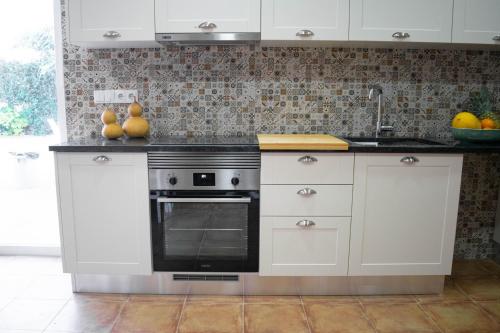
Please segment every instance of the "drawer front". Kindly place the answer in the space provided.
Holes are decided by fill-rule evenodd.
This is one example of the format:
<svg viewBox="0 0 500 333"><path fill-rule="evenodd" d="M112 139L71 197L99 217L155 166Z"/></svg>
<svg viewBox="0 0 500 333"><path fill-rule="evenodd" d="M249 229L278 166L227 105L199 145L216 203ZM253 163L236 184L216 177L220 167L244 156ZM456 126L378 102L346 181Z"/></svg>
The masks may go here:
<svg viewBox="0 0 500 333"><path fill-rule="evenodd" d="M263 153L261 163L261 184L353 184L354 153L315 153L313 152L299 153L294 152L286 153Z"/></svg>
<svg viewBox="0 0 500 333"><path fill-rule="evenodd" d="M350 217L263 217L261 221L261 234L260 270L259 274L264 276L347 276L350 226Z"/></svg>
<svg viewBox="0 0 500 333"><path fill-rule="evenodd" d="M352 185L261 185L261 216L351 216L352 189Z"/></svg>

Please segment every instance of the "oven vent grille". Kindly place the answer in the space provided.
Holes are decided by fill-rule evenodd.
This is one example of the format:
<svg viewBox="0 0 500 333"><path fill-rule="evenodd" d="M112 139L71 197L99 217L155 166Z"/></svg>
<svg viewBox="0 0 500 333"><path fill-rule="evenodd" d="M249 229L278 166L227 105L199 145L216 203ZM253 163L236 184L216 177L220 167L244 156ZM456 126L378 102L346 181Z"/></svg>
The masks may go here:
<svg viewBox="0 0 500 333"><path fill-rule="evenodd" d="M173 280L176 281L239 281L239 276L237 275L218 275L212 274L212 275L190 274L174 274L173 276Z"/></svg>
<svg viewBox="0 0 500 333"><path fill-rule="evenodd" d="M260 153L248 152L242 152L238 153L230 152L204 152L148 152L148 165L149 169L195 169L199 168L210 169L259 169L261 160L260 157Z"/></svg>

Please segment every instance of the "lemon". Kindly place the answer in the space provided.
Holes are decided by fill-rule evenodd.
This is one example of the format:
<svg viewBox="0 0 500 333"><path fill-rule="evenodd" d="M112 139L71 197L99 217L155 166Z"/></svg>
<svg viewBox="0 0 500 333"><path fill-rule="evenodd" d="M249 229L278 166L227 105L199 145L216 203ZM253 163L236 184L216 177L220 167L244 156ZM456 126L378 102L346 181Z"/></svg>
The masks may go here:
<svg viewBox="0 0 500 333"><path fill-rule="evenodd" d="M481 128L481 122L476 116L469 112L459 112L454 118L452 122L452 127L457 128L482 129Z"/></svg>

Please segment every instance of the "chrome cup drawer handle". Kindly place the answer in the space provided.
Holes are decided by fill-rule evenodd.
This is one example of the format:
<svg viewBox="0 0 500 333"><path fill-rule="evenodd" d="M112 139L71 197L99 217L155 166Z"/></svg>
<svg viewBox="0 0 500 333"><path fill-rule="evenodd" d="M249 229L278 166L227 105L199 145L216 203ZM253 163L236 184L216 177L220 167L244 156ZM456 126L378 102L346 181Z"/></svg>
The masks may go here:
<svg viewBox="0 0 500 333"><path fill-rule="evenodd" d="M301 37L310 37L314 36L314 32L310 30L304 29L306 30L301 30L296 33L296 36Z"/></svg>
<svg viewBox="0 0 500 333"><path fill-rule="evenodd" d="M298 161L305 164L309 164L317 162L318 160L317 158L307 155L298 159Z"/></svg>
<svg viewBox="0 0 500 333"><path fill-rule="evenodd" d="M395 32L392 36L393 38L400 39L406 39L410 37L410 34L406 32Z"/></svg>
<svg viewBox="0 0 500 333"><path fill-rule="evenodd" d="M203 29L213 29L217 28L217 25L215 23L209 22L202 22L199 26L198 24L198 28Z"/></svg>
<svg viewBox="0 0 500 333"><path fill-rule="evenodd" d="M119 32L115 31L108 31L102 35L104 36L102 37L115 39L121 37L121 34Z"/></svg>
<svg viewBox="0 0 500 333"><path fill-rule="evenodd" d="M98 156L94 158L93 157L93 161L97 162L98 163L103 163L111 161L112 160L108 157L104 155L99 155L101 156Z"/></svg>
<svg viewBox="0 0 500 333"><path fill-rule="evenodd" d="M308 188L304 188L297 191L298 196L299 195L304 196L310 196L318 193L314 189Z"/></svg>
<svg viewBox="0 0 500 333"><path fill-rule="evenodd" d="M300 221L298 221L295 225L303 228L308 228L316 225L316 223L315 222L310 220L305 219Z"/></svg>
<svg viewBox="0 0 500 333"><path fill-rule="evenodd" d="M410 165L415 164L413 163L419 162L419 159L415 157L411 156L406 156L408 157L403 157L400 161L403 163Z"/></svg>

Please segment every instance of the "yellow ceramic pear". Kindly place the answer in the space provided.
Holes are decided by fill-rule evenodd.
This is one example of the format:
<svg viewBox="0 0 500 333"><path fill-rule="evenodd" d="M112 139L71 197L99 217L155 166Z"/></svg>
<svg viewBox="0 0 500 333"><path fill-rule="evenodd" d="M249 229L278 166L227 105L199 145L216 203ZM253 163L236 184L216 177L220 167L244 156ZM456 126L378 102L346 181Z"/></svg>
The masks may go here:
<svg viewBox="0 0 500 333"><path fill-rule="evenodd" d="M108 139L116 139L120 137L124 134L122 127L117 123L117 117L114 111L110 108L106 108L103 112L101 116L101 120L104 125L101 132L102 136Z"/></svg>
<svg viewBox="0 0 500 333"><path fill-rule="evenodd" d="M129 105L128 110L129 118L124 122L123 127L125 134L129 137L137 138L144 137L148 134L149 130L149 125L146 119L141 117L143 108L134 98L134 102Z"/></svg>

